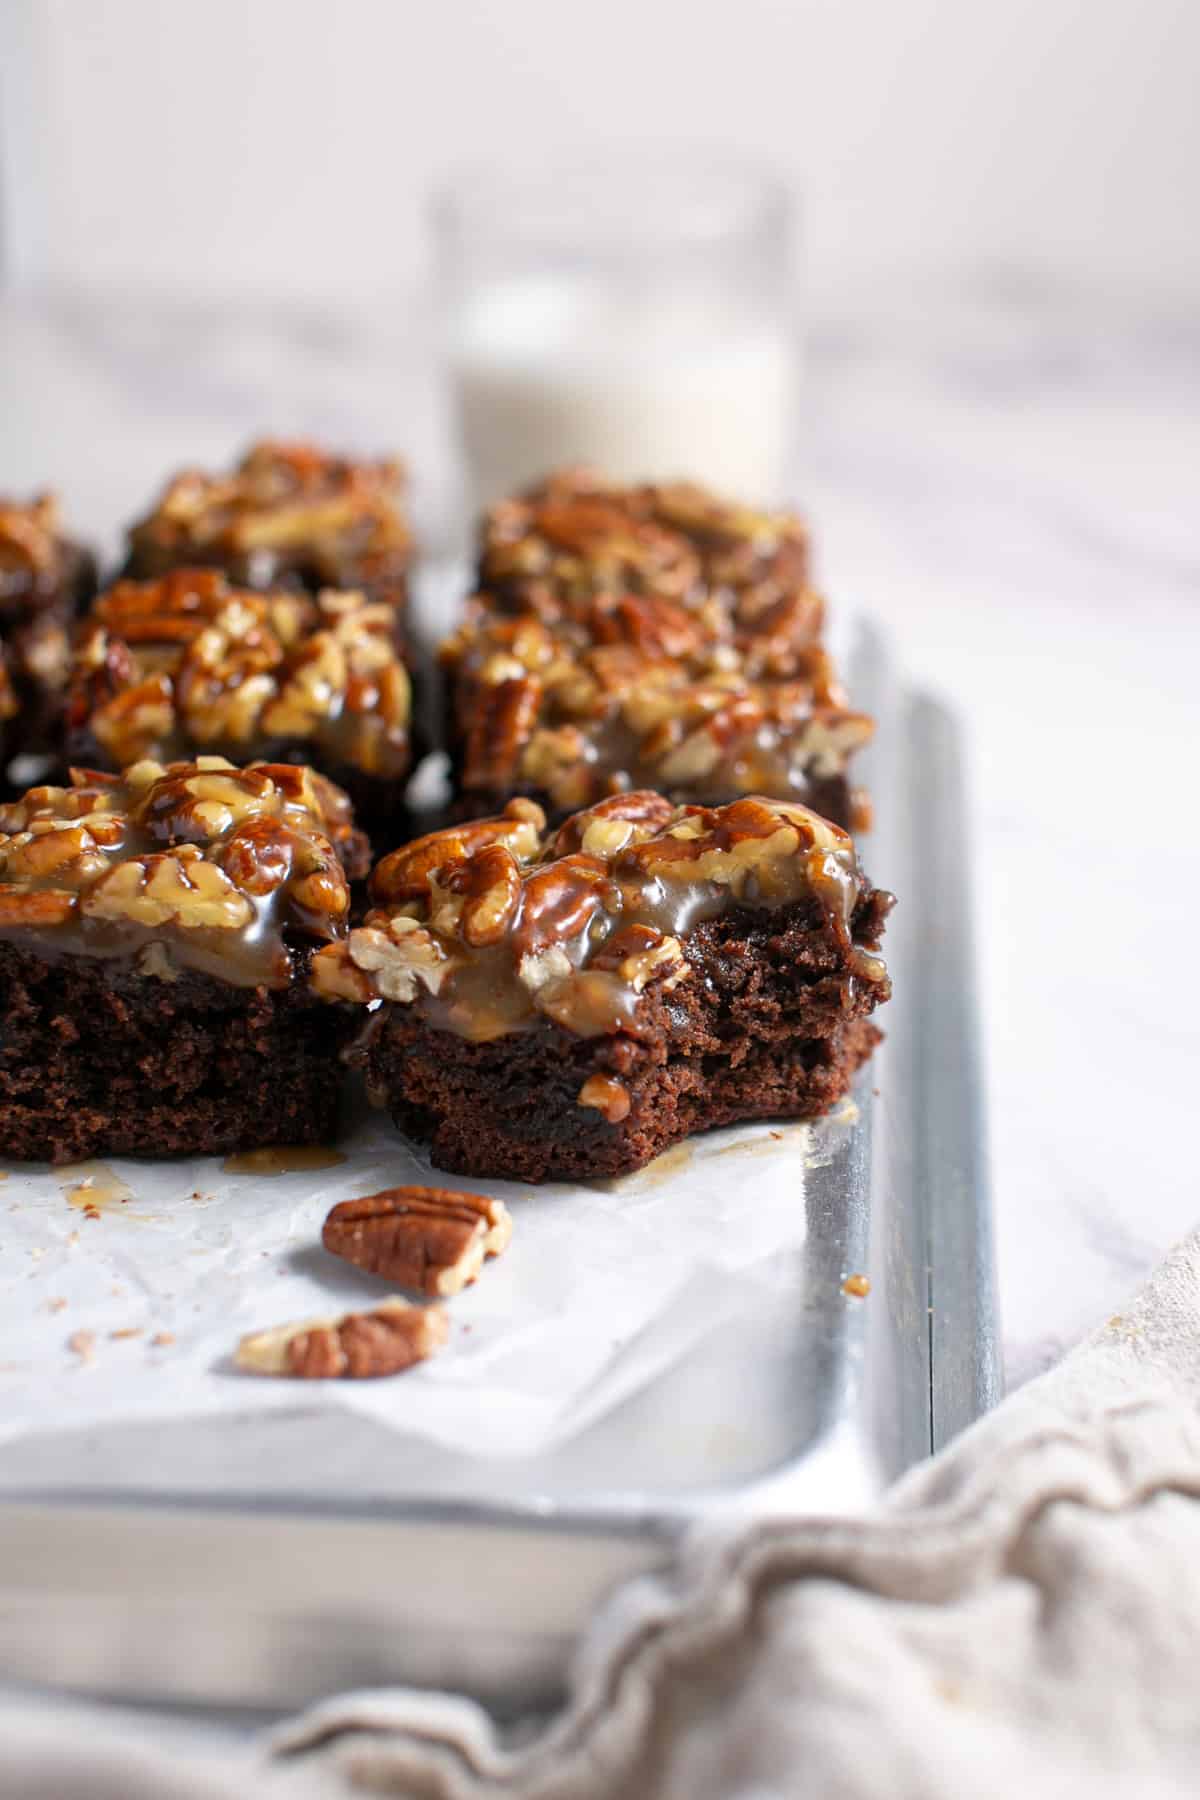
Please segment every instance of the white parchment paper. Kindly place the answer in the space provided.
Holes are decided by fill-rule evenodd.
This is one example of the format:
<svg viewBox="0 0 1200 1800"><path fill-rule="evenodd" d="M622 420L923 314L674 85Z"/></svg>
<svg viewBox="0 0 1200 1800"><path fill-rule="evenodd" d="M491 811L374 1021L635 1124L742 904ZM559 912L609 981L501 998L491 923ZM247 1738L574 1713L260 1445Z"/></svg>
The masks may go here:
<svg viewBox="0 0 1200 1800"><path fill-rule="evenodd" d="M267 1175L229 1172L218 1159L92 1164L57 1170L11 1165L0 1182L0 1437L121 1421L309 1405L352 1408L393 1427L478 1456L527 1454L574 1433L661 1371L746 1300L748 1284L768 1281L776 1254L803 1241L807 1127L792 1125L740 1127L688 1141L635 1175L605 1184L535 1188L446 1177L397 1135L384 1115L369 1115L339 1147L346 1160L325 1169ZM230 1357L243 1332L370 1305L393 1290L323 1252L319 1229L334 1202L404 1182L457 1185L500 1195L511 1207L516 1228L507 1254L487 1264L477 1284L448 1304L453 1328L447 1350L417 1369L380 1381L307 1383L250 1376L235 1369ZM128 1198L113 1196L113 1177L128 1187Z"/></svg>

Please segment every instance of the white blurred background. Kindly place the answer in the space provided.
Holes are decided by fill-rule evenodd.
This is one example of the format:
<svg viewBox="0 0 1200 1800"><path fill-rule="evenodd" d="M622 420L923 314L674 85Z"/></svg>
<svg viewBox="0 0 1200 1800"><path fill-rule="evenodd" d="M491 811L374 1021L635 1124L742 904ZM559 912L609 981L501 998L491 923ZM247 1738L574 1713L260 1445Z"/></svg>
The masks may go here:
<svg viewBox="0 0 1200 1800"><path fill-rule="evenodd" d="M10 282L265 296L362 297L400 290L422 272L424 199L436 174L456 159L554 153L567 143L702 139L763 154L796 177L805 196L811 305L818 314L869 279L897 280L1003 266L1144 293L1200 294L1200 4L1195 0L886 0L610 0L588 7L564 0L267 0L1 0L3 271Z"/></svg>

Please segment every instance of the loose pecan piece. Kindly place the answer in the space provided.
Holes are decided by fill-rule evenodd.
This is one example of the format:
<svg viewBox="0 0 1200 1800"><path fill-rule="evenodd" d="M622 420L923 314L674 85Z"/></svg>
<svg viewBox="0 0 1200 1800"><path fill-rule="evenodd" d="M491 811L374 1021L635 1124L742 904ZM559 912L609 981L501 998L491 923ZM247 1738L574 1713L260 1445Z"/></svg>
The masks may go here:
<svg viewBox="0 0 1200 1800"><path fill-rule="evenodd" d="M419 1307L398 1299L384 1302L369 1312L355 1312L336 1317L288 1324L242 1338L234 1358L237 1366L252 1373L309 1379L374 1378L397 1373L431 1356L447 1339L450 1322L439 1307Z"/></svg>
<svg viewBox="0 0 1200 1800"><path fill-rule="evenodd" d="M362 1268L410 1289L441 1297L453 1295L476 1279L486 1256L498 1256L508 1245L512 1232L511 1216L502 1202L483 1196L445 1189L399 1186L367 1197L341 1202L330 1211L321 1234L326 1249Z"/></svg>

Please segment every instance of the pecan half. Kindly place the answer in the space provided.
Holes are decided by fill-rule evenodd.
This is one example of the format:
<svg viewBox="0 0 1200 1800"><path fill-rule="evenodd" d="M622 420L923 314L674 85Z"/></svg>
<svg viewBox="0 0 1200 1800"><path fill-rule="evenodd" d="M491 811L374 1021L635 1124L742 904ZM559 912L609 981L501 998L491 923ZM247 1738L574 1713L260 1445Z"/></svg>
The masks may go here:
<svg viewBox="0 0 1200 1800"><path fill-rule="evenodd" d="M0 927L44 927L63 923L72 916L75 898L73 893L51 889L26 889L0 884Z"/></svg>
<svg viewBox="0 0 1200 1800"><path fill-rule="evenodd" d="M361 1268L407 1288L441 1297L451 1296L476 1279L486 1257L502 1254L512 1237L512 1218L502 1202L483 1196L446 1189L400 1186L367 1197L341 1202L329 1212L321 1237L326 1249Z"/></svg>
<svg viewBox="0 0 1200 1800"><path fill-rule="evenodd" d="M582 1107L595 1109L601 1112L607 1122L616 1125L628 1116L631 1106L631 1099L627 1088L613 1077L602 1074L595 1074L590 1077L579 1090L576 1102Z"/></svg>
<svg viewBox="0 0 1200 1800"><path fill-rule="evenodd" d="M501 817L479 820L418 838L383 858L372 874L370 884L372 898L379 903L401 902L429 896L431 880L448 866L471 858L487 845L498 843L508 848L519 862L528 862L540 852L540 832L545 828L545 815L536 804L526 799L509 800Z"/></svg>
<svg viewBox="0 0 1200 1800"><path fill-rule="evenodd" d="M353 1312L338 1317L287 1324L243 1337L234 1356L237 1366L251 1373L309 1379L372 1378L398 1373L433 1355L447 1340L450 1322L439 1307L419 1307L398 1299L383 1302L370 1312Z"/></svg>

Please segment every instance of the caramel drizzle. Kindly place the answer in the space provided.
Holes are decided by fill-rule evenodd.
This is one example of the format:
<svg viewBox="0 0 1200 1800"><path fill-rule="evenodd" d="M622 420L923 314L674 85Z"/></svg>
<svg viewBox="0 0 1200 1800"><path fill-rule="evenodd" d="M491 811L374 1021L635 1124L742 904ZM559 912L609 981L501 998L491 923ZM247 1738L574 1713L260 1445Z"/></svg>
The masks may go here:
<svg viewBox="0 0 1200 1800"><path fill-rule="evenodd" d="M761 513L724 501L691 484L614 487L589 471L567 470L522 498L500 502L487 514L480 561L480 579L490 612L530 613L548 620L576 617L599 595L636 594L672 600L697 616L710 636L731 634L746 652L755 651L765 673L789 674L796 652L819 637L824 607L807 582L807 539L800 521L788 513Z"/></svg>
<svg viewBox="0 0 1200 1800"><path fill-rule="evenodd" d="M325 792L344 799L329 783L309 789L310 771L262 766L237 771L218 757L165 770L148 763L110 780L76 772L70 789L42 788L0 808L0 937L48 959L66 956L132 960L144 976L171 981L186 967L238 986L286 987L294 975L288 933L326 942L345 935L350 893L340 864L322 828L330 823L321 804Z"/></svg>
<svg viewBox="0 0 1200 1800"><path fill-rule="evenodd" d="M769 683L747 680L742 659L730 649L728 667L712 667L712 655L649 658L628 643L592 647L568 629L503 623L466 630L450 646L444 658L458 672L457 709L463 744L463 786L483 792L519 788L544 794L555 808L579 808L615 792L651 787L697 801L718 803L743 794L804 800L818 779L844 774L848 759L873 736L873 720L847 709L825 652L814 648L807 654L805 678Z"/></svg>
<svg viewBox="0 0 1200 1800"><path fill-rule="evenodd" d="M866 888L849 835L799 805L773 804L757 797L717 809L674 807L653 793L619 797L574 818L521 866L516 833L528 825L511 817L432 836L383 860L372 882L376 900L388 898L346 942L320 954L313 965L315 986L329 997L388 999L411 1005L433 1025L482 1042L550 1019L582 1037L640 1032L645 992L666 990L691 976L685 941L698 925L738 907L769 911L811 897L823 908L854 976L875 982L885 978L881 960L853 940L853 911ZM618 1098L604 1091L606 1107Z"/></svg>
<svg viewBox="0 0 1200 1800"><path fill-rule="evenodd" d="M404 570L412 543L402 508L404 474L396 461L356 462L324 453L312 445L265 441L254 444L230 474L188 470L174 476L151 514L134 526L129 536L136 561L150 571L181 561L222 559L245 571L256 587L266 585L278 570L319 566L325 579L340 585L354 557L394 574Z"/></svg>
<svg viewBox="0 0 1200 1800"><path fill-rule="evenodd" d="M88 756L93 742L117 768L147 757L163 762L202 748L244 757L247 751L311 741L339 764L394 779L409 768L409 676L396 647L394 611L359 594L325 591L316 602L295 594L239 591L212 569L180 569L150 583L121 582L96 602L76 649L68 708L69 730Z"/></svg>

